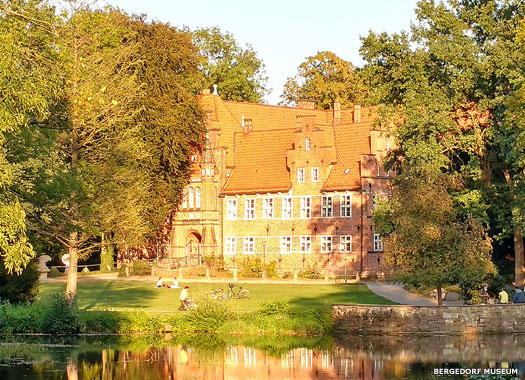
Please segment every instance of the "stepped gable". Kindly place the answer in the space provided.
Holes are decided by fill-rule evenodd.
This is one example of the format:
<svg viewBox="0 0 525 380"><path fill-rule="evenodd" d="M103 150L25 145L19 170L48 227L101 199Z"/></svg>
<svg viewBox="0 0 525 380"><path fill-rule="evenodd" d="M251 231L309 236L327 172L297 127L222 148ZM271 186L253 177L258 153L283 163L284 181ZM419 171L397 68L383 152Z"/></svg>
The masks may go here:
<svg viewBox="0 0 525 380"><path fill-rule="evenodd" d="M234 165L234 134L238 132L243 132L242 121L251 120L253 131L273 130L290 128L294 126L296 121L297 116L315 115L316 119L319 124L331 124L333 119L333 115L332 111L275 106L241 102L227 101L222 100L220 96L209 94L203 94L198 97L202 109L209 114L210 120L210 128L215 128L220 129L218 145L220 146L227 147L226 164L229 168Z"/></svg>
<svg viewBox="0 0 525 380"><path fill-rule="evenodd" d="M290 173L286 161L288 150L292 149L294 138L295 129L280 129L282 130L254 131L247 133L235 133L235 167L223 190L223 194L240 194L288 191L291 187Z"/></svg>

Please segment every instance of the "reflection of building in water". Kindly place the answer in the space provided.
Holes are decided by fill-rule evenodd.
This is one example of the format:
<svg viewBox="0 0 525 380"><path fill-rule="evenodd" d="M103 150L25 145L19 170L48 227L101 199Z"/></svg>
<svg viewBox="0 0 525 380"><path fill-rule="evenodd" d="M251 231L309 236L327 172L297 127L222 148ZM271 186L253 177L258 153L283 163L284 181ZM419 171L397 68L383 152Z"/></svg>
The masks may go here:
<svg viewBox="0 0 525 380"><path fill-rule="evenodd" d="M315 350L307 348L297 348L281 355L272 356L267 352L244 346L228 346L225 351L209 349L196 349L183 346L169 346L161 348L154 347L141 352L131 352L107 350L102 351L102 366L97 368L100 380L111 380L120 378L133 379L163 379L167 380L182 379L225 380L334 380L338 379L359 380L385 380L384 373L394 374L397 378L405 375L405 365L401 363L385 363L381 360L372 360L363 355L359 355L355 358L339 355L337 349L332 352ZM87 368L84 364L78 368ZM91 368L88 372L93 373Z"/></svg>

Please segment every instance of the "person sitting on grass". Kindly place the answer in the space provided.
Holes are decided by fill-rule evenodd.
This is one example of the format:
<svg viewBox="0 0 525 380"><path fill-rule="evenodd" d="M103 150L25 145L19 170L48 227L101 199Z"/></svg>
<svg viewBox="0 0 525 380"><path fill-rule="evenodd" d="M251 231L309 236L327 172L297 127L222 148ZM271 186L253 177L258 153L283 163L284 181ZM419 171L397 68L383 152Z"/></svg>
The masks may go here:
<svg viewBox="0 0 525 380"><path fill-rule="evenodd" d="M509 300L508 294L505 289L506 288L502 288L500 293L499 294L499 303L502 304L508 304Z"/></svg>
<svg viewBox="0 0 525 380"><path fill-rule="evenodd" d="M515 286L515 291L514 296L512 302L515 303L525 303L525 294L522 290L522 289L517 286Z"/></svg>
<svg viewBox="0 0 525 380"><path fill-rule="evenodd" d="M156 285L157 288L159 288L163 287L163 282L161 277L160 276Z"/></svg>
<svg viewBox="0 0 525 380"><path fill-rule="evenodd" d="M189 286L186 286L181 290L179 299L180 299L181 304L179 308L181 311L187 310L189 301L190 300L189 295Z"/></svg>

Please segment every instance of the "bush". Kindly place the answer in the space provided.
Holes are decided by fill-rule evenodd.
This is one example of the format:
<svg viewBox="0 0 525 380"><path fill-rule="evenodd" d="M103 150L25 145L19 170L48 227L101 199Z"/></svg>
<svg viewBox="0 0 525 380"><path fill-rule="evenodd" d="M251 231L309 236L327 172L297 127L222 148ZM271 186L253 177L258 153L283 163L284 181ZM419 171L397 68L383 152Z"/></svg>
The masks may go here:
<svg viewBox="0 0 525 380"><path fill-rule="evenodd" d="M44 309L40 322L40 328L43 333L56 334L75 334L80 332L80 325L78 317L78 310L76 304L76 298L66 299L63 293L56 293L52 295L52 300Z"/></svg>
<svg viewBox="0 0 525 380"><path fill-rule="evenodd" d="M136 260L138 261L133 261L130 267L129 268L129 274L132 275L151 275L152 266L151 265L148 261L144 260ZM118 276L121 277L125 277L125 274L126 266L124 265L120 268Z"/></svg>
<svg viewBox="0 0 525 380"><path fill-rule="evenodd" d="M5 269L3 261L0 261L0 301L8 301L11 303L33 302L38 292L38 287L39 274L37 266L35 263L30 263L23 271L20 275L14 274L8 274L7 270Z"/></svg>
<svg viewBox="0 0 525 380"><path fill-rule="evenodd" d="M216 332L222 325L231 320L234 319L235 314L231 309L230 304L226 302L210 300L201 300L198 304L197 308L192 310L188 316L188 320L191 324L194 330Z"/></svg>
<svg viewBox="0 0 525 380"><path fill-rule="evenodd" d="M261 278L264 270L268 278L273 278L277 277L276 266L277 268L277 261L272 261L265 264L260 257L249 257L245 258L241 264L241 270L239 273L239 277L252 278Z"/></svg>
<svg viewBox="0 0 525 380"><path fill-rule="evenodd" d="M52 278L64 276L65 274L59 271L58 270L55 266L51 267L49 272L48 275L49 278Z"/></svg>
<svg viewBox="0 0 525 380"><path fill-rule="evenodd" d="M290 309L289 308L289 303L283 300L278 300L271 302L267 303L263 303L258 311L259 314L269 316L269 315L288 314Z"/></svg>

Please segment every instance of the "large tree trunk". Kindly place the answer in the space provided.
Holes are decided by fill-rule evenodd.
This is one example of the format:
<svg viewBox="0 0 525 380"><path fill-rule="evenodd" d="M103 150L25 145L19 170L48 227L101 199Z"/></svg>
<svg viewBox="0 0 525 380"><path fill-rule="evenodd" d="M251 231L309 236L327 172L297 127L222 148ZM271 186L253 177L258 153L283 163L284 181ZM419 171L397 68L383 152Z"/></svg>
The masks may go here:
<svg viewBox="0 0 525 380"><path fill-rule="evenodd" d="M75 232L70 233L68 252L69 256L69 269L67 279L66 298L71 299L77 296L77 291L78 267L78 234L79 233Z"/></svg>
<svg viewBox="0 0 525 380"><path fill-rule="evenodd" d="M525 253L524 244L521 226L515 222L513 226L514 247L515 255L515 282L517 286L523 287L525 284Z"/></svg>

